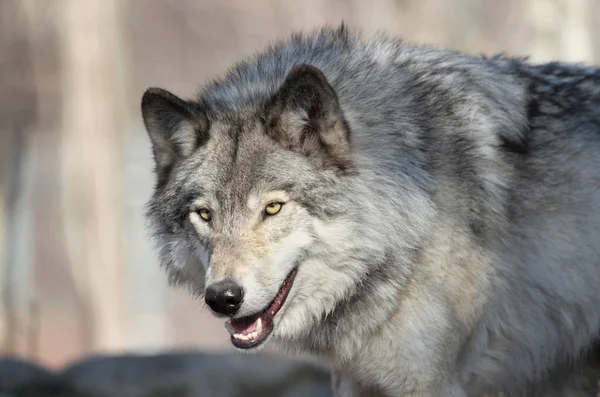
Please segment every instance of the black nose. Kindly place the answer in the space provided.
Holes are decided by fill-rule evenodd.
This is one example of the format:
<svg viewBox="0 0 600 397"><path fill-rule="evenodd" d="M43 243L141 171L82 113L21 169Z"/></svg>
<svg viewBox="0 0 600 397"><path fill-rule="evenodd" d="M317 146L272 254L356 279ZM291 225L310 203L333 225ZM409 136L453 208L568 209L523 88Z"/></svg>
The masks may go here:
<svg viewBox="0 0 600 397"><path fill-rule="evenodd" d="M243 290L238 284L231 280L226 279L222 281L214 283L207 287L205 291L205 301L211 309L217 313L225 315L232 315L238 311L241 305L243 297Z"/></svg>

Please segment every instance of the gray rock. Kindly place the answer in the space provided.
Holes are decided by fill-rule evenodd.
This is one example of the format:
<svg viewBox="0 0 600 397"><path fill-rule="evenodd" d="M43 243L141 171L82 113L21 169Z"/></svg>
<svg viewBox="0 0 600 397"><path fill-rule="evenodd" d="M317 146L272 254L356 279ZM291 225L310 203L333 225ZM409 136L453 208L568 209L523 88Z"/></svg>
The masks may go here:
<svg viewBox="0 0 600 397"><path fill-rule="evenodd" d="M91 394L77 390L70 382L66 381L57 376L52 379L38 380L31 381L20 385L14 389L9 395L11 397L110 397L97 394Z"/></svg>
<svg viewBox="0 0 600 397"><path fill-rule="evenodd" d="M0 393L6 394L23 385L28 383L53 379L56 376L51 372L44 368L21 359L9 357L0 358Z"/></svg>
<svg viewBox="0 0 600 397"><path fill-rule="evenodd" d="M283 397L331 397L330 374L326 368L308 359L295 359L269 354L245 355L234 353L210 353L174 352L155 355L138 355L96 356L77 363L63 371L62 376L73 384L79 391L90 394L125 397L250 397L258 396Z"/></svg>

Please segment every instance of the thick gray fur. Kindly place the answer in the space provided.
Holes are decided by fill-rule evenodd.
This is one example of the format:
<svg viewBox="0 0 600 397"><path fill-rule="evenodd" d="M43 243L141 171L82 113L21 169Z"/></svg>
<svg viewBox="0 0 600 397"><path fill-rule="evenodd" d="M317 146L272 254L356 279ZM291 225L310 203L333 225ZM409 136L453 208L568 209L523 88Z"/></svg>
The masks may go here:
<svg viewBox="0 0 600 397"><path fill-rule="evenodd" d="M344 27L294 35L232 68L227 75L204 86L196 100L186 102L155 88L146 93L142 111L157 159L157 184L147 212L161 262L174 282L187 284L199 295L206 284L230 277L244 286L245 294L240 316L250 314L268 305L292 266L300 266L287 302L275 320L274 340L293 351L313 352L347 375L359 395L431 397L438 396L474 396L502 392L507 396L538 396L555 369L578 360L596 339L600 326L600 69L564 63L530 64L525 59L474 56L403 42L383 35L367 38ZM335 93L331 95L315 76L308 84L317 91L282 93L283 82L301 64L320 69ZM273 189L286 203L279 215L259 220L262 201ZM213 216L210 227L196 216L197 206L210 206ZM301 132L307 125L319 133L308 147ZM301 112L318 97L319 113Z"/></svg>

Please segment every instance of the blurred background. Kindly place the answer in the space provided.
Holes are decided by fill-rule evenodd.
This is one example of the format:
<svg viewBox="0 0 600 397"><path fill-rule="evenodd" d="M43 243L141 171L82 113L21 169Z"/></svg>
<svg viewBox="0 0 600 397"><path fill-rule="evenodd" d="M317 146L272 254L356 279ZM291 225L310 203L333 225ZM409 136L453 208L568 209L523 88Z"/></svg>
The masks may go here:
<svg viewBox="0 0 600 397"><path fill-rule="evenodd" d="M145 228L143 212L154 182L149 142L142 124L139 106L142 92L150 86L160 86L184 97L192 97L205 80L225 71L232 63L293 31L344 22L368 32L383 30L411 41L423 42L473 53L527 55L536 62L554 59L595 63L600 55L600 2L593 0L310 0L298 1L250 0L0 0L0 348L3 356L23 359L55 371L91 355L141 354L146 356L169 351L231 351L224 326L183 290L171 289L155 260Z"/></svg>

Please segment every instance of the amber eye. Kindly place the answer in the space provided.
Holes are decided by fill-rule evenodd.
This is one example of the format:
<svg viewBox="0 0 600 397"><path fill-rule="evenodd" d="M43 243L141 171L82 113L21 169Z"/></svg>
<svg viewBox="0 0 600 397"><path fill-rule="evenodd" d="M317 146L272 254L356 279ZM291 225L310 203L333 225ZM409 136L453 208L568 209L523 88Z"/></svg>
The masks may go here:
<svg viewBox="0 0 600 397"><path fill-rule="evenodd" d="M265 213L268 215L274 215L281 211L282 205L282 203L278 202L274 202L267 204L267 206L265 208Z"/></svg>
<svg viewBox="0 0 600 397"><path fill-rule="evenodd" d="M199 209L197 212L200 217L205 221L210 221L212 217L211 216L210 211L206 209Z"/></svg>

